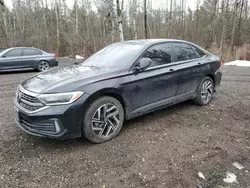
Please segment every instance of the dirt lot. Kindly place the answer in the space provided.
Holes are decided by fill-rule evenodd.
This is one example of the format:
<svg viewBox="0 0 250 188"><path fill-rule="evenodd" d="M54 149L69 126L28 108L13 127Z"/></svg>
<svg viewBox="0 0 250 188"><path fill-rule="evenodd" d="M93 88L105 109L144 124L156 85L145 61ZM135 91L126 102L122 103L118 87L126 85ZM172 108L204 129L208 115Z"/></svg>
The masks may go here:
<svg viewBox="0 0 250 188"><path fill-rule="evenodd" d="M215 187L246 188L250 187L250 68L242 68L229 66L224 68L224 74L222 85L217 91L211 105L204 107L199 107L188 101L160 111L143 116L127 122L118 137L106 143L97 145L91 143L84 139L61 141L30 136L20 130L16 125L12 116L12 100L14 96L17 84L24 79L36 73L34 72L0 74L0 176L0 187L53 187L120 188L133 187L137 188L146 187L158 188L193 187ZM233 172L237 177L238 183L227 184L222 181L226 176L226 172ZM231 165L236 161L246 168L240 170ZM202 172L207 181L197 177L198 172Z"/></svg>

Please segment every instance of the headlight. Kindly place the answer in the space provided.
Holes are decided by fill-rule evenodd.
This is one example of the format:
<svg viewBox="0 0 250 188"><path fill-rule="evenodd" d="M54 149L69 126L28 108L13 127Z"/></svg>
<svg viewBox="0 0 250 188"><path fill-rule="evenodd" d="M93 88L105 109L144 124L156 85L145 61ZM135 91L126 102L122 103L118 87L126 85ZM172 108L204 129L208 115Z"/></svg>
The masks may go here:
<svg viewBox="0 0 250 188"><path fill-rule="evenodd" d="M78 91L78 92L61 93L57 94L43 94L36 97L44 104L47 105L60 105L69 104L74 102L78 99L83 95L83 92Z"/></svg>

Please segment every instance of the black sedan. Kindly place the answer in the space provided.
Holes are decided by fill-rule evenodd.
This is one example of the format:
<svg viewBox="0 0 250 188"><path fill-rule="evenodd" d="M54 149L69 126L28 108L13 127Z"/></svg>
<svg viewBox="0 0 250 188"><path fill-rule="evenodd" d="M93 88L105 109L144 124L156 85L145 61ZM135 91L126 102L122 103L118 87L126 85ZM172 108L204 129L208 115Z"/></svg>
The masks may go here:
<svg viewBox="0 0 250 188"><path fill-rule="evenodd" d="M207 105L211 100L216 87L220 85L222 75L220 67L222 63L220 59L194 44L185 41L173 40L141 40L116 43L106 47L89 58L81 64L55 69L33 76L19 85L16 96L14 100L15 110L15 118L18 125L27 133L38 136L57 138L73 138L83 136L95 143L101 143L113 138L119 133L123 125L124 121L183 101L191 99L198 105Z"/></svg>
<svg viewBox="0 0 250 188"><path fill-rule="evenodd" d="M45 71L49 69L51 67L59 65L56 59L56 55L52 53L48 53L38 49L34 48L20 47L16 47L18 48L11 48L4 50L0 52L0 72L6 71L21 70L25 70L34 69L40 71Z"/></svg>

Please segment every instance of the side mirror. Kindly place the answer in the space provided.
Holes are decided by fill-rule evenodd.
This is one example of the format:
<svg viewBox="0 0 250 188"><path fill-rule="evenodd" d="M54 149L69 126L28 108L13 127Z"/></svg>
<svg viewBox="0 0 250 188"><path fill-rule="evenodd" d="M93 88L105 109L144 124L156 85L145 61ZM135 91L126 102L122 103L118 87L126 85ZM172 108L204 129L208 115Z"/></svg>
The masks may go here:
<svg viewBox="0 0 250 188"><path fill-rule="evenodd" d="M149 67L152 62L153 61L149 58L141 58L136 66L133 68L134 72L139 72L145 70Z"/></svg>
<svg viewBox="0 0 250 188"><path fill-rule="evenodd" d="M149 58L141 58L139 61L139 65L141 70L144 70L148 68L152 62L153 61Z"/></svg>
<svg viewBox="0 0 250 188"><path fill-rule="evenodd" d="M6 58L6 55L2 55L1 57L4 58Z"/></svg>

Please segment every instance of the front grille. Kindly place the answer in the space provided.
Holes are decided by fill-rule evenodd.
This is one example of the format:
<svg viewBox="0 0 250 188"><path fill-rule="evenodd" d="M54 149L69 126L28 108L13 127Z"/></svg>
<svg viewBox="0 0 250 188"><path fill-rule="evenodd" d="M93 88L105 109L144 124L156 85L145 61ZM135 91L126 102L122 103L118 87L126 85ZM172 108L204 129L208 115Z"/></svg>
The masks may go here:
<svg viewBox="0 0 250 188"><path fill-rule="evenodd" d="M35 103L36 99L35 97L31 96L28 95L22 92L21 93L21 99L23 99L32 103Z"/></svg>
<svg viewBox="0 0 250 188"><path fill-rule="evenodd" d="M25 109L29 111L34 111L38 110L43 107L45 106L35 97L29 95L23 92L19 91L18 90L17 100L20 105L21 106Z"/></svg>
<svg viewBox="0 0 250 188"><path fill-rule="evenodd" d="M55 126L54 122L53 120L49 120L40 122L32 123L31 122L26 120L22 118L21 117L20 121L22 125L23 126L27 129L31 131L44 132L52 134L55 134L57 132Z"/></svg>
<svg viewBox="0 0 250 188"><path fill-rule="evenodd" d="M42 107L37 107L30 105L29 105L22 101L21 100L19 104L24 108L30 111L33 111L38 110Z"/></svg>

